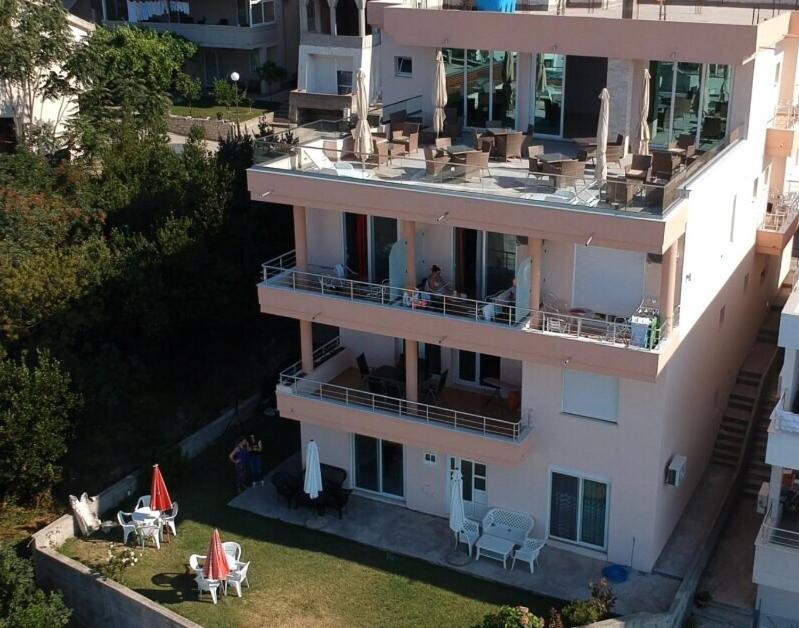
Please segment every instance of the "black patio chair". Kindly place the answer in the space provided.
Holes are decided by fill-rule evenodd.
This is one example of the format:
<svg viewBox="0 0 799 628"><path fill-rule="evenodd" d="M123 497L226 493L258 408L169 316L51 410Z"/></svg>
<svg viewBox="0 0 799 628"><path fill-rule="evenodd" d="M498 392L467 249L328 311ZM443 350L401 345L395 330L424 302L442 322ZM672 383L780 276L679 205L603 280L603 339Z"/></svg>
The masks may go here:
<svg viewBox="0 0 799 628"><path fill-rule="evenodd" d="M448 368L440 376L437 382L433 385L427 387L426 393L426 397L431 403L436 403L440 394L441 394L445 387L448 374Z"/></svg>
<svg viewBox="0 0 799 628"><path fill-rule="evenodd" d="M363 381L366 381L370 374L370 369L368 365L365 353L361 353L356 359L360 374Z"/></svg>

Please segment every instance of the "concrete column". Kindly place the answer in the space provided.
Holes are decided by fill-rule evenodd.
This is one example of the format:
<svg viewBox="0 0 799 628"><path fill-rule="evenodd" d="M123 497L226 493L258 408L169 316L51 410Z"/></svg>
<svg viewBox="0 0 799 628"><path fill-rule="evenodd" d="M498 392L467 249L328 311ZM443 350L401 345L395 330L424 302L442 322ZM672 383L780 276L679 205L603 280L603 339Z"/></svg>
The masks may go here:
<svg viewBox="0 0 799 628"><path fill-rule="evenodd" d="M295 205L293 208L294 238L295 246L296 268L300 271L307 271L308 260L307 253L307 240L306 217L306 211L305 207Z"/></svg>
<svg viewBox="0 0 799 628"><path fill-rule="evenodd" d="M530 308L535 311L531 318L531 326L536 329L540 323L540 318L537 312L539 310L541 297L541 273L542 251L543 239L530 237L528 240L528 248L531 261L530 296Z"/></svg>
<svg viewBox="0 0 799 628"><path fill-rule="evenodd" d="M320 0L311 0L314 4L314 8L315 32L320 33L322 32L321 19L321 9L319 4Z"/></svg>
<svg viewBox="0 0 799 628"><path fill-rule="evenodd" d="M299 8L300 14L300 22L301 32L308 32L309 28L307 17L308 17L307 8L308 2L313 0L301 0Z"/></svg>
<svg viewBox="0 0 799 628"><path fill-rule="evenodd" d="M401 234L406 248L406 261L405 268L404 287L411 290L415 288L417 283L416 254L415 221L406 221L400 221Z"/></svg>
<svg viewBox="0 0 799 628"><path fill-rule="evenodd" d="M311 321L303 320L299 320L300 330L300 339L301 361L302 369L305 374L309 374L314 370L313 349L312 324Z"/></svg>
<svg viewBox="0 0 799 628"><path fill-rule="evenodd" d="M405 368L406 400L415 402L418 401L418 341L405 339L405 355L406 363Z"/></svg>
<svg viewBox="0 0 799 628"><path fill-rule="evenodd" d="M355 5L358 10L359 18L359 37L366 37L366 4L365 0L355 0Z"/></svg>
<svg viewBox="0 0 799 628"><path fill-rule="evenodd" d="M675 241L663 255L662 259L661 276L660 295L659 300L660 314L664 324L663 331L664 335L668 334L672 327L672 319L674 312L676 288L677 252L678 243Z"/></svg>
<svg viewBox="0 0 799 628"><path fill-rule="evenodd" d="M330 32L333 36L337 36L336 12L337 0L327 0L330 10Z"/></svg>
<svg viewBox="0 0 799 628"><path fill-rule="evenodd" d="M516 95L518 106L518 110L517 129L526 131L528 125L535 123L530 115L532 107L531 100L534 85L531 85L533 66L536 55L529 53L517 53L518 65ZM524 153L523 158L528 158Z"/></svg>

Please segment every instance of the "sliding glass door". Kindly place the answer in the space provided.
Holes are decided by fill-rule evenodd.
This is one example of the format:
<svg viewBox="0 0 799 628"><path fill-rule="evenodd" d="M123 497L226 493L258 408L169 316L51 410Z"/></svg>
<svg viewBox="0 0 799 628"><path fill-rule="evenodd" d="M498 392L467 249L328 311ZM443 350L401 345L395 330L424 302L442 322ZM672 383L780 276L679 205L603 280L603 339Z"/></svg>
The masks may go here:
<svg viewBox="0 0 799 628"><path fill-rule="evenodd" d="M537 55L535 75L534 126L536 135L548 135L560 137L562 133L563 98L565 81L566 56L557 54L543 53Z"/></svg>
<svg viewBox="0 0 799 628"><path fill-rule="evenodd" d="M462 478L462 496L464 504L464 509L467 516L477 516L481 518L487 504L487 466L481 462L455 457L449 457L450 478L453 471L460 471Z"/></svg>
<svg viewBox="0 0 799 628"><path fill-rule="evenodd" d="M354 458L355 486L360 489L395 497L404 497L404 453L402 444L361 435L354 434Z"/></svg>
<svg viewBox="0 0 799 628"><path fill-rule="evenodd" d="M605 548L607 543L608 487L606 483L565 473L552 472L551 479L550 514L549 536L555 538L601 549Z"/></svg>
<svg viewBox="0 0 799 628"><path fill-rule="evenodd" d="M663 61L651 61L650 66L650 118L652 144L662 146L675 142L682 136L691 136L698 145L712 143L726 136L731 80L731 67L726 65Z"/></svg>

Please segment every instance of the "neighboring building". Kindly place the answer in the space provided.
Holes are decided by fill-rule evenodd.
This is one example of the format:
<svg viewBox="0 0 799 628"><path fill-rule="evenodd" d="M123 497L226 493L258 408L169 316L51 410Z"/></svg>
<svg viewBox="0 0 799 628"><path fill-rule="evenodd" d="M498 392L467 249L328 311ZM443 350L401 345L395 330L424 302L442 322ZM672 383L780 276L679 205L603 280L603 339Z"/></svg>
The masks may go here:
<svg viewBox="0 0 799 628"><path fill-rule="evenodd" d="M297 88L291 92L289 118L296 123L303 117L311 119L317 117L338 118L345 117L354 107L356 73L358 69L363 69L367 77L367 87L370 91L370 103L379 97L379 34L374 32L366 20L366 7L368 0L300 0L300 40Z"/></svg>
<svg viewBox="0 0 799 628"><path fill-rule="evenodd" d="M199 46L198 56L187 67L188 72L200 78L205 86L210 86L215 79L228 77L233 71L238 72L251 94L261 92L263 87L255 74L256 68L268 59L285 68L290 76L296 67L299 31L297 2L290 0L110 0L101 0L96 13L103 23L110 25L126 23L183 36Z"/></svg>
<svg viewBox="0 0 799 628"><path fill-rule="evenodd" d="M766 463L771 466L771 480L761 488L758 506L766 515L756 540L753 580L758 586L756 604L762 619L761 625L777 628L791 628L799 618L799 291L794 289L782 311L778 344L786 350L780 381L780 401L772 413L767 442Z"/></svg>
<svg viewBox="0 0 799 628"><path fill-rule="evenodd" d="M39 123L53 124L57 134L61 132L69 118L75 113L76 104L73 98L68 97L53 99L37 99L33 108L35 120ZM17 137L14 118L14 109L11 103L17 100L18 96L8 94L6 86L0 85L0 153L12 152L16 145ZM75 41L81 41L95 29L94 24L83 19L69 12L67 18L69 29Z"/></svg>
<svg viewBox="0 0 799 628"><path fill-rule="evenodd" d="M768 20L750 7L670 6L665 21L658 5L615 5L502 13L458 10L466 1L427 2L369 1L367 19L380 39L379 69L383 121L394 134L374 140L375 155L358 159L347 127L314 123L294 130L300 146L283 143L259 146L260 161L247 172L251 197L294 206L295 250L265 264L258 290L262 312L299 319L302 362L284 373L276 395L281 416L301 421L303 443L317 441L322 462L347 469L351 485L361 493L441 517L448 514L450 470L461 470L468 513L476 518L493 505L529 513L536 519L533 534L551 544L651 571L708 463L727 397L773 296L788 272L796 212L782 192L796 174L799 134L795 116L799 14L768 11ZM468 130L489 124L526 130L524 159L482 161L483 151L430 147L434 64L440 46L446 63L450 144L472 143ZM622 135L606 183L595 180L591 164L572 159L597 129L600 90L610 89L609 137ZM653 158L657 177L642 183L623 174L637 148L645 71L649 69L649 123L653 150L679 141L684 150L661 151ZM424 283L435 264L449 285L435 294ZM519 138L500 128L490 139L498 150ZM542 145L545 155L527 159L526 147Z"/></svg>

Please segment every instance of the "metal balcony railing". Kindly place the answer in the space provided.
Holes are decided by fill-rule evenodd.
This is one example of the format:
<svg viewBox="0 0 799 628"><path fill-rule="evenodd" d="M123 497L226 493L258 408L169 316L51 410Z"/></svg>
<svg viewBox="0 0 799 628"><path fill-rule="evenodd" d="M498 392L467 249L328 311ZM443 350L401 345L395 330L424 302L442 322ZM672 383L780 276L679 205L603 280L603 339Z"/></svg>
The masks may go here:
<svg viewBox="0 0 799 628"><path fill-rule="evenodd" d="M517 442L525 438L531 427L531 412L527 412L517 421L489 417L476 414L404 399L306 378L301 375L284 372L280 377L281 384L291 389L291 394L324 402L340 405L359 410L391 415L399 419L423 422L435 426L448 428L489 437L498 437Z"/></svg>
<svg viewBox="0 0 799 628"><path fill-rule="evenodd" d="M762 230L779 232L783 230L796 216L799 211L799 193L795 192L791 192L784 195L771 193L768 198L772 209L764 214L759 228Z"/></svg>
<svg viewBox="0 0 799 628"><path fill-rule="evenodd" d="M643 350L657 350L667 337L671 321L663 320L658 327L649 330L642 335L634 332L634 327L626 317L607 320L560 312L518 307L499 299L481 300L431 293L422 290L392 287L384 283L371 283L338 276L333 269L297 270L295 252L291 251L263 264L263 281L266 286L300 292L309 292L323 296L382 306L399 308L425 314L442 316L459 320L468 320L481 325L501 326L521 331L554 334Z"/></svg>
<svg viewBox="0 0 799 628"><path fill-rule="evenodd" d="M790 550L799 551L799 532L779 527L777 518L774 514L772 505L770 505L764 518L758 537L758 543L762 545L770 545L788 549Z"/></svg>

